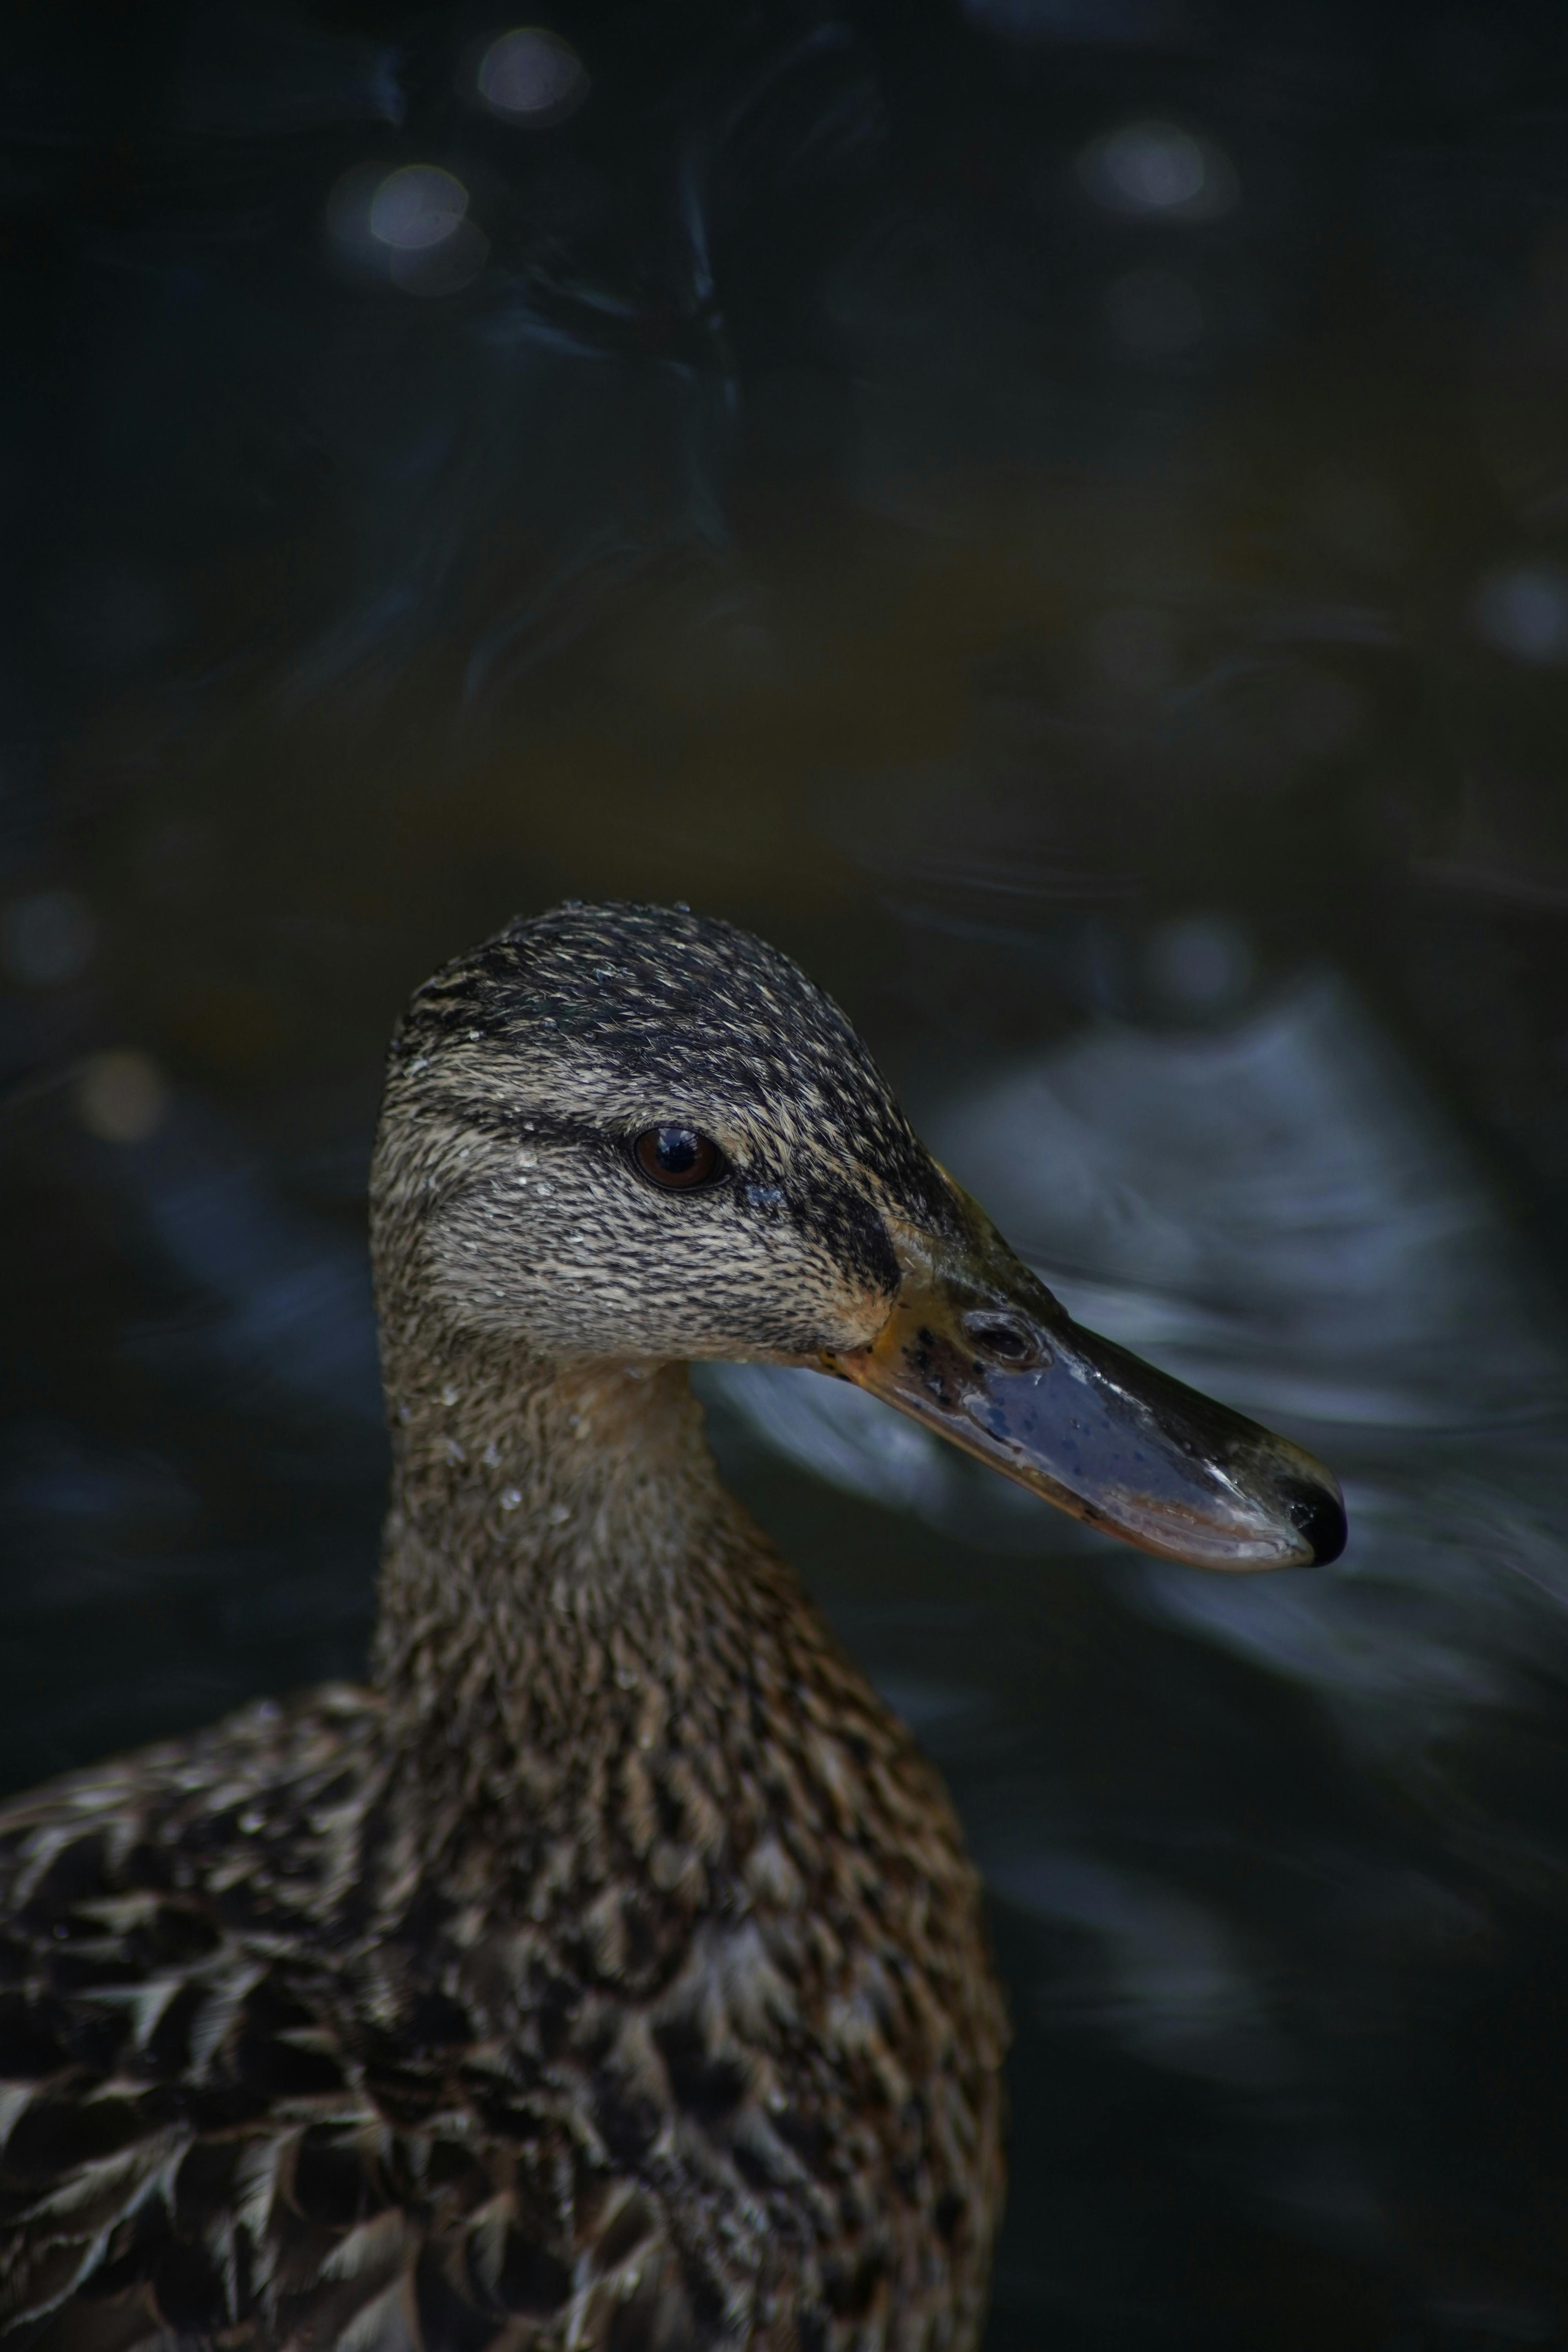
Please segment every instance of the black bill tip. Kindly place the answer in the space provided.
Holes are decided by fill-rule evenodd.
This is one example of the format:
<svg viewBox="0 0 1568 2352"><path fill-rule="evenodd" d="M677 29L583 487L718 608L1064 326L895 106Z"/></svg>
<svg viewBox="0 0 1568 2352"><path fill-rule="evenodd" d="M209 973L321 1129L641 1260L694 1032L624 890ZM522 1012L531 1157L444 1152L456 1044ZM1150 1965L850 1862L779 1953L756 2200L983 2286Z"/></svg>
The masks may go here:
<svg viewBox="0 0 1568 2352"><path fill-rule="evenodd" d="M1344 1506L1338 1494L1318 1485L1292 1481L1285 1499L1287 1515L1306 1543L1311 1547L1311 1566L1327 1565L1339 1558L1345 1547L1349 1528Z"/></svg>

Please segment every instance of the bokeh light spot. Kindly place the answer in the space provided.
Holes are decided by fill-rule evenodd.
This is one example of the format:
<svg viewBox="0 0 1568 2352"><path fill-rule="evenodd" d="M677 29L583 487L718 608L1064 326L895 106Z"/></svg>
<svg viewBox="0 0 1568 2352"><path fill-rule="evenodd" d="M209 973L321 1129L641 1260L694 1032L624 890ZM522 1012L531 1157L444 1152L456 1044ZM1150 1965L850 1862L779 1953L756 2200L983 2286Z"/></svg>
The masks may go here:
<svg viewBox="0 0 1568 2352"><path fill-rule="evenodd" d="M479 96L492 113L508 121L541 128L562 120L583 102L589 86L587 75L574 49L555 33L541 27L517 27L498 37L484 52L474 77Z"/></svg>
<svg viewBox="0 0 1568 2352"><path fill-rule="evenodd" d="M77 892L52 889L14 901L0 915L0 956L8 973L26 985L38 987L58 986L77 978L89 961L96 941L96 929L90 910Z"/></svg>
<svg viewBox="0 0 1568 2352"><path fill-rule="evenodd" d="M1520 661L1544 666L1568 662L1568 573L1553 563L1513 566L1492 572L1482 581L1476 595L1472 614L1479 635L1495 648Z"/></svg>
<svg viewBox="0 0 1568 2352"><path fill-rule="evenodd" d="M398 168L382 180L370 202L368 224L372 236L396 252L423 252L438 246L456 234L465 219L468 203L468 191L455 176L437 165L414 164Z"/></svg>
<svg viewBox="0 0 1568 2352"><path fill-rule="evenodd" d="M103 1140L124 1144L144 1141L161 1125L169 1106L169 1088L161 1070L152 1057L136 1049L110 1049L91 1055L81 1067L77 1085L77 1108L80 1121L89 1133Z"/></svg>
<svg viewBox="0 0 1568 2352"><path fill-rule="evenodd" d="M1175 126L1153 123L1129 126L1110 137L1104 149L1104 168L1110 184L1130 205L1144 210L1168 210L1191 204L1203 189L1206 176L1203 151L1196 141Z"/></svg>
<svg viewBox="0 0 1568 2352"><path fill-rule="evenodd" d="M325 207L328 251L334 263L353 279L390 282L405 293L426 297L451 293L470 283L482 270L490 254L488 237L468 214L468 194L461 180L437 165L405 165L391 173L371 165L355 166L337 182Z"/></svg>
<svg viewBox="0 0 1568 2352"><path fill-rule="evenodd" d="M1190 222L1213 219L1233 209L1238 195L1237 174L1227 156L1212 142L1168 121L1146 121L1124 125L1091 143L1079 157L1079 174L1089 192L1109 209L1126 214Z"/></svg>

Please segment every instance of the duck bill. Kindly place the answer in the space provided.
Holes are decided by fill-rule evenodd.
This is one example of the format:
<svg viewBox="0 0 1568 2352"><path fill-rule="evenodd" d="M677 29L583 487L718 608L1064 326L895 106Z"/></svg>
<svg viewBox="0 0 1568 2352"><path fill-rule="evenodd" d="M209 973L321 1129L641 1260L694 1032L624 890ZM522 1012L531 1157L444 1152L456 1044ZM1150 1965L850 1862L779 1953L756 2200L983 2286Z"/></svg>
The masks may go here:
<svg viewBox="0 0 1568 2352"><path fill-rule="evenodd" d="M891 1316L870 1345L825 1357L821 1368L847 1378L1074 1516L1159 1556L1217 1570L1245 1570L1325 1563L1340 1555L1347 1531L1342 1496L1333 1475L1303 1449L1152 1367L1124 1349L1079 1326L1033 1273L1016 1257L975 1204L960 1195L967 1230L951 1243L910 1232L895 1237L904 1272Z"/></svg>

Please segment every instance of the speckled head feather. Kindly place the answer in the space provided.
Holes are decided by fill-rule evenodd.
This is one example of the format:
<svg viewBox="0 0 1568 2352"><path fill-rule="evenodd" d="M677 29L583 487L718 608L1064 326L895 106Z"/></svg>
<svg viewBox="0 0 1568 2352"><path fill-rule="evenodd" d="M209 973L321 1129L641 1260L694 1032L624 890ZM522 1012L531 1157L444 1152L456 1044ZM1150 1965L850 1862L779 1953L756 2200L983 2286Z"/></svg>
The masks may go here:
<svg viewBox="0 0 1568 2352"><path fill-rule="evenodd" d="M952 1197L846 1015L781 952L730 924L677 908L569 905L510 927L440 971L415 997L393 1046L383 1137L394 1139L397 1179L376 1183L378 1208L398 1196L412 1218L403 1244L379 1254L393 1267L415 1251L419 1285L470 1333L511 1337L543 1353L805 1357L863 1339L885 1316L899 1278L887 1221L946 1231L954 1217ZM713 1139L730 1164L725 1181L690 1196L660 1195L637 1176L628 1149L637 1132L667 1122L689 1126Z"/></svg>

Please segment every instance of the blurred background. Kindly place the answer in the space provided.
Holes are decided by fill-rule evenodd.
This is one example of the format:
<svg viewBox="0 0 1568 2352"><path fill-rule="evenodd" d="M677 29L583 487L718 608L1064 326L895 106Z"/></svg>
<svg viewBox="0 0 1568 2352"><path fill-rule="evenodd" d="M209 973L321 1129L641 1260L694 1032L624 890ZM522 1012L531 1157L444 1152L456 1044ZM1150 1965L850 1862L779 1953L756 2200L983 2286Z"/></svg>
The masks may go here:
<svg viewBox="0 0 1568 2352"><path fill-rule="evenodd" d="M363 1661L384 1475L363 1207L382 1049L401 999L448 952L561 896L679 898L763 929L849 1006L936 1149L1084 1318L1315 1446L1345 1477L1354 1533L1342 1564L1312 1579L1211 1580L1110 1547L826 1382L742 1368L702 1377L725 1466L949 1776L989 1879L1016 2017L1014 2187L987 2352L1285 2347L1455 2352L1568 2342L1568 20L1526 0L659 0L511 19L499 7L345 0L16 0L3 41L0 425L0 1785L12 1786Z"/></svg>

